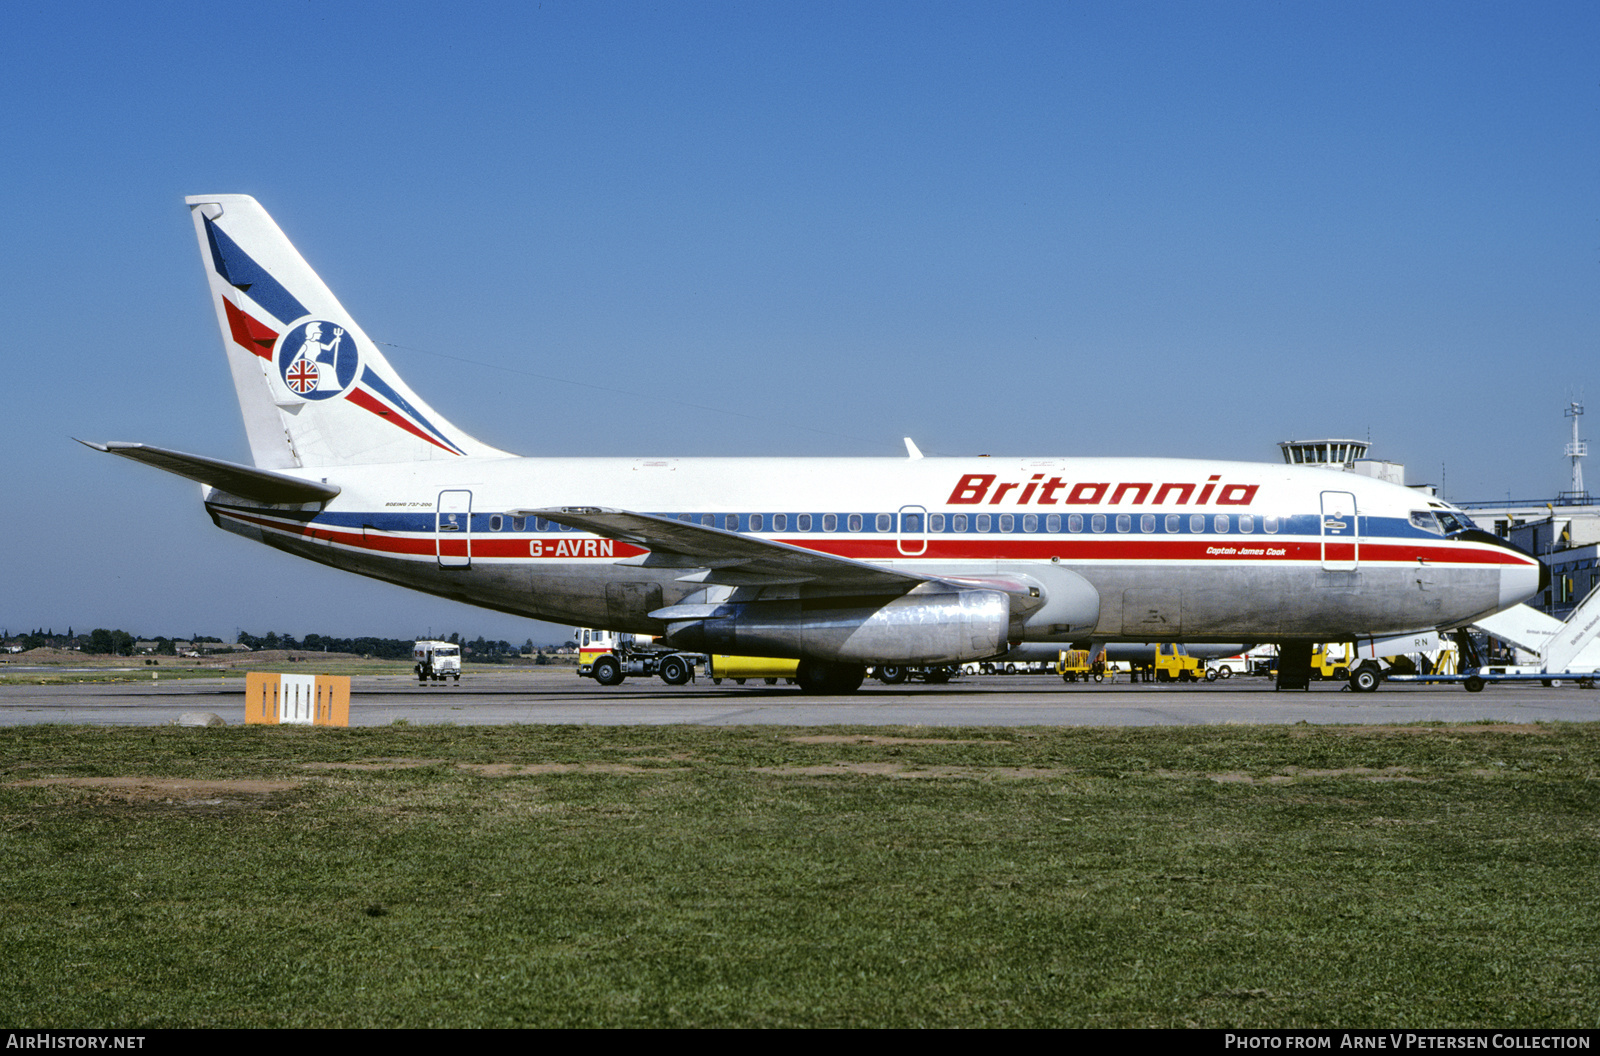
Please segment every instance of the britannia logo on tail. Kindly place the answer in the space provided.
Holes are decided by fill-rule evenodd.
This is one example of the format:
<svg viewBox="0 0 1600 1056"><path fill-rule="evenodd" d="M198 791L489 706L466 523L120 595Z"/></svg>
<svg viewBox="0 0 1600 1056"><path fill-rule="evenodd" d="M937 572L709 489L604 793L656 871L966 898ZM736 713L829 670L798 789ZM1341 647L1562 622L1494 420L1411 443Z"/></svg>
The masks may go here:
<svg viewBox="0 0 1600 1056"><path fill-rule="evenodd" d="M360 356L354 340L343 328L325 321L310 320L292 327L284 333L279 342L275 358L280 375L285 385L292 393L306 400L324 400L340 396L347 392L357 378Z"/></svg>

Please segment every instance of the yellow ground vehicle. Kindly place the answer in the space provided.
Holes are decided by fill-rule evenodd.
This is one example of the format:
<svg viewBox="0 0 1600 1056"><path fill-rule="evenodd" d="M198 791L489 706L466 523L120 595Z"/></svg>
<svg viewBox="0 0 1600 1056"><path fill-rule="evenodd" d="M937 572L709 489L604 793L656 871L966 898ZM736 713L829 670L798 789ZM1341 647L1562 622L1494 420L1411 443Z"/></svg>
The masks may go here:
<svg viewBox="0 0 1600 1056"><path fill-rule="evenodd" d="M719 684L725 679L731 678L738 684L743 684L749 679L761 678L769 685L777 684L780 679L790 682L794 682L799 661L792 659L734 656L711 653L707 667L708 672L714 684Z"/></svg>
<svg viewBox="0 0 1600 1056"><path fill-rule="evenodd" d="M1189 656L1181 643L1155 643L1154 654L1147 670L1152 673L1155 681L1162 682L1171 681L1190 682L1203 680L1205 676L1205 662L1201 658Z"/></svg>
<svg viewBox="0 0 1600 1056"><path fill-rule="evenodd" d="M1112 674L1106 670L1102 652L1099 657L1091 661L1089 650L1061 650L1054 670L1067 682L1086 681L1102 681Z"/></svg>

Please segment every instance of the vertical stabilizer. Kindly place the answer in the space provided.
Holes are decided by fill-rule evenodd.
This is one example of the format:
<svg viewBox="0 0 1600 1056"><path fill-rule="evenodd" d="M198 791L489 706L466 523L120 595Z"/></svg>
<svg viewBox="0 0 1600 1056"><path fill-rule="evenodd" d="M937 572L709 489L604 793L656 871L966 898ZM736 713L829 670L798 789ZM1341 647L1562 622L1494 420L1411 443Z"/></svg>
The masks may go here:
<svg viewBox="0 0 1600 1056"><path fill-rule="evenodd" d="M258 203L246 195L200 195L187 198L255 464L260 468L281 469L505 455L462 432L427 405L403 381Z"/></svg>

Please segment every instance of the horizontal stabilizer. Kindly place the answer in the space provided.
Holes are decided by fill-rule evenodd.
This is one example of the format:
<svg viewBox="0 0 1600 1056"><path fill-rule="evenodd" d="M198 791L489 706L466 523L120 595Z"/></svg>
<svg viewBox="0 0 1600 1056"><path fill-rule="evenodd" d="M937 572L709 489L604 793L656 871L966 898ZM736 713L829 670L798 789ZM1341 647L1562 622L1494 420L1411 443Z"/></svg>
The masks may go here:
<svg viewBox="0 0 1600 1056"><path fill-rule="evenodd" d="M330 501L342 490L337 486L225 461L137 443L115 442L100 444L79 440L93 449L118 455L219 489L240 497L271 504L293 504Z"/></svg>

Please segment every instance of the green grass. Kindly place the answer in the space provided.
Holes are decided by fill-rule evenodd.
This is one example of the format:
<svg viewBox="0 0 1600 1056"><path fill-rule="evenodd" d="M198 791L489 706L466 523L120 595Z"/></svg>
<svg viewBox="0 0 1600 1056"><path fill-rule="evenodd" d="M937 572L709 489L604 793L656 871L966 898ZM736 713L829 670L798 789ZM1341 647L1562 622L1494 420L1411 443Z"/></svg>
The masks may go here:
<svg viewBox="0 0 1600 1056"><path fill-rule="evenodd" d="M144 729L21 727L0 730L0 1022L30 1027L335 1026L1591 1026L1600 1020L1596 864L1600 859L1600 724L1504 728L886 729L475 727ZM143 788L24 780L149 777ZM235 784L182 788L184 781L293 781L290 787Z"/></svg>

